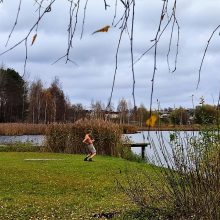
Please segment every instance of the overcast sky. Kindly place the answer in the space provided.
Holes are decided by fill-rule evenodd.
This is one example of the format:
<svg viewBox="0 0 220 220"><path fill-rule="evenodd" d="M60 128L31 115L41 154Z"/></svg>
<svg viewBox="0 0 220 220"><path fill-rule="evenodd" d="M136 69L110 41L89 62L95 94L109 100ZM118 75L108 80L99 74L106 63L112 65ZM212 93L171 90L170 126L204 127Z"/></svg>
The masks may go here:
<svg viewBox="0 0 220 220"><path fill-rule="evenodd" d="M92 100L101 101L106 104L110 96L115 68L115 55L120 32L119 27L111 27L107 33L98 33L91 35L94 31L107 25L111 25L114 15L114 1L106 0L112 6L105 12L103 0L88 0L83 38L80 38L82 27L83 10L85 1L81 1L81 6L70 57L77 65L70 62L66 64L64 59L53 65L51 64L66 53L67 45L68 7L70 3L66 0L56 0L49 14L48 12L39 25L35 43L31 46L32 38L35 32L31 33L28 42L28 61L26 69L26 79L31 82L40 78L47 88L55 77L59 78L64 92L73 104L81 103L88 109ZM171 107L192 107L192 95L196 106L199 102L199 97L204 96L206 104L217 104L220 85L219 65L220 61L220 41L219 30L215 33L208 49L201 75L201 80L197 90L198 71L206 44L212 32L220 23L220 2L216 0L177 0L177 17L180 27L180 37L177 70L173 73L169 72L167 57L171 24L158 44L157 63L153 101L154 109L160 103L160 108ZM19 0L5 1L0 4L0 53L9 48L24 37L35 22L38 15L36 11L37 7L34 0L23 0L18 23L7 46L5 44L15 21ZM155 36L158 27L163 1L159 0L136 0L134 35L134 56L135 60L148 48L152 45L151 41ZM112 101L115 107L118 105L118 100L124 98L132 104L132 78L130 52L127 33L125 34L119 52L117 73ZM136 78L135 95L137 105L144 104L148 109L150 104L151 81L153 70L153 50L134 65ZM25 47L24 43L0 57L0 61L7 67L15 69L22 75L25 57ZM174 68L177 33L174 29L172 49L170 55L170 68ZM117 13L119 19L121 10L119 6ZM164 18L164 24L168 21Z"/></svg>

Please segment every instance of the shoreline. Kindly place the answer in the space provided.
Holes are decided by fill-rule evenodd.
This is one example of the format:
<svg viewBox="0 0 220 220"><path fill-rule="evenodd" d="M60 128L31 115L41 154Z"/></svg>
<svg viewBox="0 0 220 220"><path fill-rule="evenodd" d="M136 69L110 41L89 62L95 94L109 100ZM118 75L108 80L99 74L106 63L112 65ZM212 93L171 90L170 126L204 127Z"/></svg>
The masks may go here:
<svg viewBox="0 0 220 220"><path fill-rule="evenodd" d="M197 125L192 126L194 125L190 126L166 126L150 127L140 127L139 126L138 131L198 131L202 129L204 127Z"/></svg>

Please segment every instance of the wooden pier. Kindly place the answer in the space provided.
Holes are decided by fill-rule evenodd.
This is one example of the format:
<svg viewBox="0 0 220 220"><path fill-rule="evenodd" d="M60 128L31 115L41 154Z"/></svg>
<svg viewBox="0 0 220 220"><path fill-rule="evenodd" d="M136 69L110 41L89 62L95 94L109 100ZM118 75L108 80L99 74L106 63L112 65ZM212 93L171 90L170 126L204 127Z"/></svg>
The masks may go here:
<svg viewBox="0 0 220 220"><path fill-rule="evenodd" d="M151 144L149 143L132 143L130 144L124 144L124 146L131 147L141 147L141 156L144 161L145 157L145 148Z"/></svg>

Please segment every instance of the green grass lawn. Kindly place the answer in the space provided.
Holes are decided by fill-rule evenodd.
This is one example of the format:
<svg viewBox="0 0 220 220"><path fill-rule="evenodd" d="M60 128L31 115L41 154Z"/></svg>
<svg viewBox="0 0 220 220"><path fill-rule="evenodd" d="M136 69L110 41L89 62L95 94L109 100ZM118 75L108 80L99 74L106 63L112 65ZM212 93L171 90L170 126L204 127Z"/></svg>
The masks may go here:
<svg viewBox="0 0 220 220"><path fill-rule="evenodd" d="M93 219L94 214L102 212L118 212L122 213L136 208L116 185L116 178L122 182L127 180L124 174L125 171L128 167L138 169L145 169L150 173L153 169L148 165L141 163L129 162L119 158L99 156L95 157L95 162L83 162L84 155L79 155L44 153L0 152L0 219L67 219ZM34 158L43 159L61 159L59 160L25 160ZM116 216L115 219L121 218Z"/></svg>

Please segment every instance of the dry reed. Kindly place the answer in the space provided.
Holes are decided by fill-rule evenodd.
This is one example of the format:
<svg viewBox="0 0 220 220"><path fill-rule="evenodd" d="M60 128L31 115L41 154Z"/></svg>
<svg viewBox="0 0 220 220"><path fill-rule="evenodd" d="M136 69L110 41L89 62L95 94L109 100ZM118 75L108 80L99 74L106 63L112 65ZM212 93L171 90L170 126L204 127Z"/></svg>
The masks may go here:
<svg viewBox="0 0 220 220"><path fill-rule="evenodd" d="M34 135L45 134L47 126L46 124L40 124L22 123L0 123L0 135Z"/></svg>
<svg viewBox="0 0 220 220"><path fill-rule="evenodd" d="M122 153L122 149L121 140L122 130L119 125L101 120L88 120L80 120L73 124L72 123L66 124L50 124L47 129L46 136L46 146L45 150L55 152L59 152L79 154L86 152L86 148L82 141L84 138L87 129L92 129L92 135L95 140L94 144L98 154L101 155L105 155L120 156Z"/></svg>

